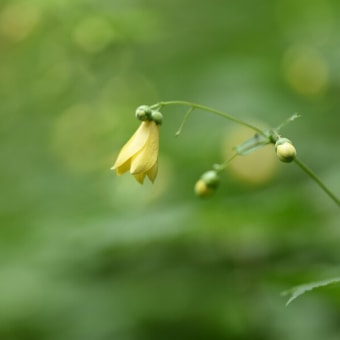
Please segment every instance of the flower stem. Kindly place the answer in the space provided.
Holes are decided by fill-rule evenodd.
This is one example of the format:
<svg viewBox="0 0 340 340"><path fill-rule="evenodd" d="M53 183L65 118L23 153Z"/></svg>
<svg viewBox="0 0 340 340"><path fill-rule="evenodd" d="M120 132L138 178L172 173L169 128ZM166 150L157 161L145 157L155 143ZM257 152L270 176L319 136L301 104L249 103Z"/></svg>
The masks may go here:
<svg viewBox="0 0 340 340"><path fill-rule="evenodd" d="M217 110L213 108L207 106L186 101L163 101L150 106L151 109L159 109L165 106L175 105L179 105L189 107L189 108L178 131L177 131L176 135L179 135L189 116L195 109L206 111L222 117L227 119L233 122L249 128L253 130L261 136L265 138L266 143L259 143L262 145L270 143L274 143L278 137L277 131L292 121L299 117L298 113L294 115L280 125L274 130L271 131L271 135L253 125L248 123L222 111ZM313 179L324 192L340 207L340 200L336 196L319 178L312 170L299 159L295 158L294 162L312 179ZM214 166L215 170L219 172L225 168L239 153L235 153L232 157L228 159L222 164L217 164ZM254 151L256 145L255 140L251 139L250 141L252 144L250 150ZM271 137L271 139L267 138Z"/></svg>
<svg viewBox="0 0 340 340"><path fill-rule="evenodd" d="M176 133L176 136L179 136L190 115L194 109L194 107L189 107L189 108L185 115L179 128Z"/></svg>
<svg viewBox="0 0 340 340"><path fill-rule="evenodd" d="M265 136L265 134L262 130L258 128L231 115L204 105L194 103L185 101L164 101L151 106L151 108L166 106L173 105L179 105L191 107L193 109L197 109L209 112L220 116L236 123L242 125L251 129L255 131L261 135Z"/></svg>
<svg viewBox="0 0 340 340"><path fill-rule="evenodd" d="M301 117L299 114L296 113L294 114L279 125L275 130L277 132L281 129L287 125L291 122Z"/></svg>
<svg viewBox="0 0 340 340"><path fill-rule="evenodd" d="M238 156L240 156L236 153L234 154L229 158L225 160L222 164L214 164L214 166L213 167L216 172L220 172L226 168L231 162L233 160Z"/></svg>
<svg viewBox="0 0 340 340"><path fill-rule="evenodd" d="M340 206L340 201L332 191L327 187L311 169L300 160L296 158L295 158L294 162L309 176L313 179L326 194L339 206Z"/></svg>

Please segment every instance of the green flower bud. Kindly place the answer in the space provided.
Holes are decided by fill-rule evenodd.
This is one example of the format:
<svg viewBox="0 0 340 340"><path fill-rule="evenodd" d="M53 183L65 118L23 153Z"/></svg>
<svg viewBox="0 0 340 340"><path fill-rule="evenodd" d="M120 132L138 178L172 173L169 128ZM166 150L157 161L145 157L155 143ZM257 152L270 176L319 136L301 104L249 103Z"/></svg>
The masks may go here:
<svg viewBox="0 0 340 340"><path fill-rule="evenodd" d="M296 150L294 146L290 140L286 138L279 138L275 144L275 149L277 156L281 162L291 162L295 159L296 155Z"/></svg>
<svg viewBox="0 0 340 340"><path fill-rule="evenodd" d="M147 121L151 119L151 111L149 107L150 106L144 105L140 106L136 109L135 115L137 119L143 121Z"/></svg>
<svg viewBox="0 0 340 340"><path fill-rule="evenodd" d="M200 197L207 197L211 195L214 191L214 189L208 187L206 183L201 179L199 179L196 183L194 189L196 195Z"/></svg>
<svg viewBox="0 0 340 340"><path fill-rule="evenodd" d="M197 182L196 181L195 188L195 192L197 196L202 197L206 197L211 195L215 191L219 184L219 178L216 171L212 170L205 172Z"/></svg>
<svg viewBox="0 0 340 340"><path fill-rule="evenodd" d="M213 170L208 170L210 171L205 172L201 177L202 180L206 183L208 187L213 188L217 188L219 183L219 178L217 172Z"/></svg>
<svg viewBox="0 0 340 340"><path fill-rule="evenodd" d="M161 125L163 120L163 116L161 112L156 110L152 110L151 115L151 120L155 122L157 125Z"/></svg>

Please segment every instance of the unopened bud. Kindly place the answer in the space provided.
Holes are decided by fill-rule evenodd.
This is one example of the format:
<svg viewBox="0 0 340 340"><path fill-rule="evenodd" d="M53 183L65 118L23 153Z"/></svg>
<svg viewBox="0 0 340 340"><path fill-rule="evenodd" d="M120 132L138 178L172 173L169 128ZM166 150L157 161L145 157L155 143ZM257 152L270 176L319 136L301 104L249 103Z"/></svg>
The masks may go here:
<svg viewBox="0 0 340 340"><path fill-rule="evenodd" d="M163 116L161 112L156 110L152 110L151 115L151 120L155 122L157 125L161 125L163 120Z"/></svg>
<svg viewBox="0 0 340 340"><path fill-rule="evenodd" d="M286 138L279 138L276 143L275 146L276 153L278 158L283 162L291 162L295 159L296 155L296 150L294 146L290 140Z"/></svg>
<svg viewBox="0 0 340 340"><path fill-rule="evenodd" d="M143 106L139 106L136 110L135 115L138 120L145 121L150 120L152 111L151 110L148 105L141 105Z"/></svg>
<svg viewBox="0 0 340 340"><path fill-rule="evenodd" d="M214 191L214 189L208 187L206 183L201 179L197 181L194 188L195 192L196 195L200 197L206 197L211 195Z"/></svg>
<svg viewBox="0 0 340 340"><path fill-rule="evenodd" d="M197 196L201 197L205 197L209 196L214 193L214 192L218 186L219 182L219 178L216 171L212 170L205 172L197 182L196 181L195 188L195 192Z"/></svg>

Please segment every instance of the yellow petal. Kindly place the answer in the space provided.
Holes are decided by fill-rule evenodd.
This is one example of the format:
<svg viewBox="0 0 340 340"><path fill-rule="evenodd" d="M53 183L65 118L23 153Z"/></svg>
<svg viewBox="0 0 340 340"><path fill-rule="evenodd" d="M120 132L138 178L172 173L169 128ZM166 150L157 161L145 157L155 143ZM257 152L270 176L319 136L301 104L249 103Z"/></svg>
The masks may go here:
<svg viewBox="0 0 340 340"><path fill-rule="evenodd" d="M151 182L155 182L154 181L157 175L158 171L158 160L156 160L156 162L153 167L149 170L147 171L146 175L147 175Z"/></svg>
<svg viewBox="0 0 340 340"><path fill-rule="evenodd" d="M142 122L139 127L133 135L123 147L120 152L114 165L111 169L116 169L118 174L123 173L129 169L130 165L129 160L137 153L143 148L149 138L150 130L150 125L154 122Z"/></svg>
<svg viewBox="0 0 340 340"><path fill-rule="evenodd" d="M159 141L159 126L154 122L150 122L149 128L149 135L147 140L145 144L141 150L136 154L132 157L130 171L133 174L145 173L153 167L157 161L158 157Z"/></svg>
<svg viewBox="0 0 340 340"><path fill-rule="evenodd" d="M115 168L115 167L110 168L113 170L115 169L117 174L117 175L121 175L130 170L131 163L131 159L129 159L124 163L120 165L121 166Z"/></svg>
<svg viewBox="0 0 340 340"><path fill-rule="evenodd" d="M139 174L135 174L134 176L137 181L142 184L143 184L145 176L145 174L143 173Z"/></svg>

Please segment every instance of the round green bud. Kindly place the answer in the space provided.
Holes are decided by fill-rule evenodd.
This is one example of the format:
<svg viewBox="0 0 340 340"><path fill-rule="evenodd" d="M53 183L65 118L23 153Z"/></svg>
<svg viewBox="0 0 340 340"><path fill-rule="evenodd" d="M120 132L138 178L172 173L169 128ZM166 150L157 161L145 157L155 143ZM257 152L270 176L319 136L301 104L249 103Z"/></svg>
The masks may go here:
<svg viewBox="0 0 340 340"><path fill-rule="evenodd" d="M207 197L211 195L214 191L214 189L207 186L207 184L201 179L199 179L196 183L194 189L196 195L200 197Z"/></svg>
<svg viewBox="0 0 340 340"><path fill-rule="evenodd" d="M205 182L208 187L214 189L218 187L219 183L219 177L216 171L212 170L209 170L202 175L200 179Z"/></svg>
<svg viewBox="0 0 340 340"><path fill-rule="evenodd" d="M155 122L157 125L161 125L163 120L163 116L161 112L156 110L152 110L151 115L151 120Z"/></svg>
<svg viewBox="0 0 340 340"><path fill-rule="evenodd" d="M151 110L148 105L141 105L143 106L139 106L136 110L135 115L137 119L142 121L146 121L150 120L152 111Z"/></svg>
<svg viewBox="0 0 340 340"><path fill-rule="evenodd" d="M219 178L217 172L213 170L208 170L210 171L205 172L196 183L195 186L194 191L195 189L195 194L200 197L206 197L212 195L218 186L219 184Z"/></svg>
<svg viewBox="0 0 340 340"><path fill-rule="evenodd" d="M277 156L281 162L291 162L295 159L296 155L296 150L294 146L290 140L286 138L279 138L275 144L275 149Z"/></svg>

